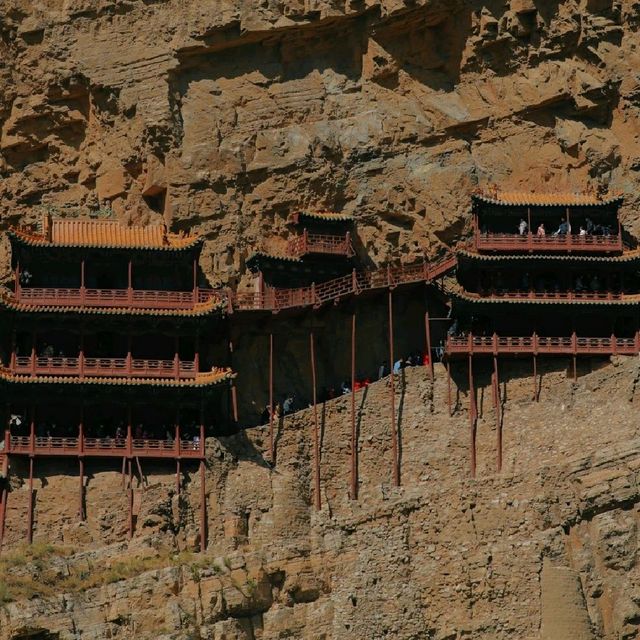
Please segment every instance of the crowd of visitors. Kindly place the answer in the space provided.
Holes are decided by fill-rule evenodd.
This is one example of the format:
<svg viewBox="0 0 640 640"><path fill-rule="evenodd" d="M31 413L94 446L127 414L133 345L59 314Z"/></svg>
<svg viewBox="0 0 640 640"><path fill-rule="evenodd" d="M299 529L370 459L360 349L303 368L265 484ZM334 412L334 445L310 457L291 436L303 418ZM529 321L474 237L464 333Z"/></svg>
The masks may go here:
<svg viewBox="0 0 640 640"><path fill-rule="evenodd" d="M606 224L595 224L588 216L582 225L579 226L579 236L609 236L613 233L610 226ZM564 236L572 234L572 227L568 220L561 218L557 230L551 235L556 236ZM522 217L518 224L518 233L521 237L527 235L529 231L529 223ZM545 237L547 233L544 223L541 222L538 226L535 235L539 237ZM487 233L486 229L483 229L483 232Z"/></svg>
<svg viewBox="0 0 640 640"><path fill-rule="evenodd" d="M127 427L124 421L105 421L95 424L90 423L83 425L85 437L99 439L106 445L121 446L126 442L127 434ZM132 427L132 440L140 442L158 440L173 445L175 434L175 425L150 425L144 426L140 423ZM79 434L79 425L59 424L54 421L37 420L35 424L35 437L39 439L62 438L77 438ZM200 438L200 428L193 420L180 427L180 438L183 448L189 443L195 449L199 448ZM11 414L9 422L9 428L12 436L30 436L30 422L24 414Z"/></svg>
<svg viewBox="0 0 640 640"><path fill-rule="evenodd" d="M274 421L304 408L312 406L311 404L296 400L295 394L288 394L274 404ZM430 366L430 355L416 351L405 357L397 359L393 364L392 370L394 375L398 375L407 367ZM323 403L341 396L347 395L352 393L350 381L344 380L337 386L323 386L318 393L318 402ZM353 391L356 392L369 386L373 382L372 377L359 372L354 381ZM379 365L374 380L380 380L389 375L390 371L388 360L384 360ZM270 406L268 402L260 414L260 424L264 425L269 423L271 415ZM445 352L443 342L433 350L436 358L441 361Z"/></svg>

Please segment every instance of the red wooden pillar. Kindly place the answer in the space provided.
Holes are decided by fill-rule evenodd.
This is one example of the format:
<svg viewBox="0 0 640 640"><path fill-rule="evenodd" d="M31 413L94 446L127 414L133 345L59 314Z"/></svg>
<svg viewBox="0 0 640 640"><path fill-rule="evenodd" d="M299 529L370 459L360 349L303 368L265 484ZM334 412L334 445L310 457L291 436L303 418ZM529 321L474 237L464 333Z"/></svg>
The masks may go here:
<svg viewBox="0 0 640 640"><path fill-rule="evenodd" d="M30 455L29 462L29 482L28 486L29 496L28 508L27 539L28 544L32 544L33 540L33 527L34 505L33 475L34 471L34 459L33 455Z"/></svg>
<svg viewBox="0 0 640 640"><path fill-rule="evenodd" d="M429 310L427 301L427 303L425 314L425 328L426 348L426 352L428 356L429 360L429 372L430 378L433 382L434 376L434 369L431 344L430 319Z"/></svg>
<svg viewBox="0 0 640 640"><path fill-rule="evenodd" d="M85 295L86 291L85 280L85 260L83 257L81 261L80 284L80 300L81 306L85 306Z"/></svg>
<svg viewBox="0 0 640 640"><path fill-rule="evenodd" d="M129 329L127 336L127 345L126 368L128 377L131 377L132 371L132 337Z"/></svg>
<svg viewBox="0 0 640 640"><path fill-rule="evenodd" d="M200 453L202 458L205 458L206 446L205 420L204 415L204 406L205 405L201 404L199 418L200 442Z"/></svg>
<svg viewBox="0 0 640 640"><path fill-rule="evenodd" d="M200 370L200 353L199 355L200 347L200 334L198 329L196 333L195 340L194 366L195 373L197 374Z"/></svg>
<svg viewBox="0 0 640 640"><path fill-rule="evenodd" d="M128 263L128 279L127 290L128 300L131 305L133 298L132 274L132 260L133 259L129 258Z"/></svg>
<svg viewBox="0 0 640 640"><path fill-rule="evenodd" d="M5 527L6 513L8 498L8 490L6 485L9 480L5 479L4 485L0 491L0 553L1 553L3 544Z"/></svg>
<svg viewBox="0 0 640 640"><path fill-rule="evenodd" d="M233 416L233 420L236 426L238 425L238 412L237 391L234 378L232 378L230 382L230 387L232 406ZM231 337L229 337L228 347L229 349L229 359L230 365L231 367L233 362L233 358L234 346Z"/></svg>
<svg viewBox="0 0 640 640"><path fill-rule="evenodd" d="M179 380L180 376L180 370L179 347L179 337L180 336L176 335L174 341L174 376L175 380Z"/></svg>
<svg viewBox="0 0 640 640"><path fill-rule="evenodd" d="M132 413L131 406L128 406L127 413L127 456L130 458L132 455Z"/></svg>
<svg viewBox="0 0 640 640"><path fill-rule="evenodd" d="M206 512L206 483L205 464L204 460L200 460L200 464L199 468L200 474L200 497L201 501L200 508L200 537L201 541L200 548L201 553L205 552L207 548L207 536L208 538Z"/></svg>
<svg viewBox="0 0 640 640"><path fill-rule="evenodd" d="M20 299L21 288L20 281L20 264L18 260L16 264L15 275L15 284L14 288L16 299Z"/></svg>
<svg viewBox="0 0 640 640"><path fill-rule="evenodd" d="M273 362L274 354L274 343L273 332L271 331L269 335L269 450L270 460L273 465L275 460L274 441L274 366Z"/></svg>
<svg viewBox="0 0 640 640"><path fill-rule="evenodd" d="M78 444L79 458L79 518L82 522L85 520L84 497L84 440L84 411L81 405L80 412Z"/></svg>
<svg viewBox="0 0 640 640"><path fill-rule="evenodd" d="M32 338L31 361L31 375L34 376L36 375L36 349L37 335L35 331L32 331Z"/></svg>
<svg viewBox="0 0 640 640"><path fill-rule="evenodd" d="M447 379L447 395L448 411L448 415L451 416L452 414L452 405L451 372L450 361L448 356L446 361Z"/></svg>
<svg viewBox="0 0 640 640"><path fill-rule="evenodd" d="M471 477L475 477L476 473L476 435L477 413L475 398L475 390L473 372L473 357L470 353L468 357L469 375L469 408L470 430L470 445L471 449L470 454Z"/></svg>
<svg viewBox="0 0 640 640"><path fill-rule="evenodd" d="M573 378L574 382L577 382L577 337L575 331L572 334L572 348L573 354L572 358L573 366Z"/></svg>
<svg viewBox="0 0 640 640"><path fill-rule="evenodd" d="M355 371L356 361L356 313L353 311L351 321L351 415L351 499L356 500L358 496L358 447L356 421L355 389L356 375Z"/></svg>
<svg viewBox="0 0 640 640"><path fill-rule="evenodd" d="M503 438L502 433L502 408L499 377L497 357L495 354L493 360L493 372L494 394L495 400L496 422L497 452L497 471L500 472L502 467L502 442Z"/></svg>
<svg viewBox="0 0 640 640"><path fill-rule="evenodd" d="M32 407L31 411L30 422L30 454L32 457L35 453L35 424L36 414L35 407Z"/></svg>
<svg viewBox="0 0 640 640"><path fill-rule="evenodd" d="M391 427L392 451L392 465L393 481L395 486L400 486L400 473L398 461L398 442L396 425L395 398L394 364L395 360L394 355L394 341L392 288L388 289L388 330L389 354L391 373L389 378L390 382L390 405Z"/></svg>
<svg viewBox="0 0 640 640"><path fill-rule="evenodd" d="M79 356L78 360L79 366L79 374L80 378L84 378L84 336L83 329L81 328Z"/></svg>
<svg viewBox="0 0 640 640"><path fill-rule="evenodd" d="M310 356L312 383L312 395L314 423L313 436L314 466L314 501L316 510L321 510L320 478L320 456L319 433L317 406L317 393L316 370L315 348L314 333L312 328L309 333L310 345Z"/></svg>
<svg viewBox="0 0 640 640"><path fill-rule="evenodd" d="M85 521L84 498L84 458L79 456L79 517L80 521Z"/></svg>
<svg viewBox="0 0 640 640"><path fill-rule="evenodd" d="M181 486L180 477L180 460L181 444L180 437L181 439L180 428L180 408L178 407L176 411L175 434L175 441L174 448L175 446L176 464L176 494L179 495Z"/></svg>
<svg viewBox="0 0 640 640"><path fill-rule="evenodd" d="M197 261L197 257L194 257L193 262L193 301L195 305L198 301L198 290L197 269L198 264Z"/></svg>
<svg viewBox="0 0 640 640"><path fill-rule="evenodd" d="M134 531L133 510L133 505L134 499L133 495L132 472L132 462L130 457L127 461L128 469L128 538L132 539Z"/></svg>

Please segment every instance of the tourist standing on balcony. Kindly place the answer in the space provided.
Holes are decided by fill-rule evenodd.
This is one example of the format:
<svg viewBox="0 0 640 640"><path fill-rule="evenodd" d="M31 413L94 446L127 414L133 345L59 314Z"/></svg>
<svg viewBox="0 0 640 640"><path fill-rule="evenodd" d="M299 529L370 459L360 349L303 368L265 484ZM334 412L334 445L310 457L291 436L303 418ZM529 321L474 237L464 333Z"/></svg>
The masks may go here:
<svg viewBox="0 0 640 640"><path fill-rule="evenodd" d="M590 235L594 233L595 226L592 220L588 217L587 217L585 221L586 227L586 233Z"/></svg>
<svg viewBox="0 0 640 640"><path fill-rule="evenodd" d="M537 236L540 237L545 237L546 235L546 230L543 223L540 223L537 229Z"/></svg>
<svg viewBox="0 0 640 640"><path fill-rule="evenodd" d="M382 379L383 378L387 375L388 371L388 365L386 360L379 366L378 373L378 380Z"/></svg>
<svg viewBox="0 0 640 640"><path fill-rule="evenodd" d="M559 226L557 231L553 234L556 236L561 236L566 235L570 232L570 228L564 218L562 218Z"/></svg>
<svg viewBox="0 0 640 640"><path fill-rule="evenodd" d="M580 226L579 236L586 236L587 234L587 233L586 229L582 226Z"/></svg>
<svg viewBox="0 0 640 640"><path fill-rule="evenodd" d="M528 228L528 224L525 220L521 218L520 222L518 227L520 236L524 236L527 232Z"/></svg>

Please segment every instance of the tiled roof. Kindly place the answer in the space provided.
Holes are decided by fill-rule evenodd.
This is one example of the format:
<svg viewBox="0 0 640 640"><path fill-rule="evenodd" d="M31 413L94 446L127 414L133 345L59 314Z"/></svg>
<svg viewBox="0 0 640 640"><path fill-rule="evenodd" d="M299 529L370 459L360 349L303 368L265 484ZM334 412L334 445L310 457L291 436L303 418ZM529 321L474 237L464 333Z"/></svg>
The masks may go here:
<svg viewBox="0 0 640 640"><path fill-rule="evenodd" d="M640 294L634 294L626 295L616 300L572 299L571 300L565 299L523 298L519 299L515 298L497 297L484 297L464 291L451 292L451 296L473 303L481 304L485 303L492 304L513 304L571 305L624 306L634 306L640 304Z"/></svg>
<svg viewBox="0 0 640 640"><path fill-rule="evenodd" d="M197 317L204 316L223 309L227 307L227 299L222 295L218 298L211 298L207 301L195 305L190 309L136 309L124 307L97 307L65 305L38 305L21 303L15 300L11 292L0 288L0 305L10 310L25 313L75 313L85 315L118 315L141 316L184 317Z"/></svg>
<svg viewBox="0 0 640 640"><path fill-rule="evenodd" d="M168 232L164 224L154 224L146 226L127 226L112 220L96 220L85 218L54 218L44 215L41 231L37 232L12 227L9 231L10 237L28 245L37 246L115 248L166 250L180 250L190 248L201 242L202 238L196 235L173 234Z"/></svg>
<svg viewBox="0 0 640 640"><path fill-rule="evenodd" d="M247 265L254 262L261 257L279 261L294 263L301 263L302 261L301 257L282 254L270 253L266 251L258 250L253 253L247 260Z"/></svg>
<svg viewBox="0 0 640 640"><path fill-rule="evenodd" d="M494 191L490 192L479 192L472 195L473 199L491 204L511 206L601 206L622 202L623 198L619 196L612 196L600 198L594 194L584 193L580 194L566 193L534 193L502 191Z"/></svg>
<svg viewBox="0 0 640 640"><path fill-rule="evenodd" d="M237 374L230 369L217 368L210 372L198 373L195 379L176 380L172 379L151 378L92 377L56 376L39 375L33 376L17 375L2 366L0 370L0 380L10 383L29 384L64 384L71 385L82 384L116 386L143 386L166 387L201 387L212 386L234 378Z"/></svg>
<svg viewBox="0 0 640 640"><path fill-rule="evenodd" d="M458 248L455 253L459 256L473 260L498 262L503 261L509 262L513 260L523 261L524 260L539 260L552 261L557 260L575 262L579 261L611 263L630 262L640 259L640 249L625 251L622 255L616 256L595 256L575 254L568 255L548 254L482 254L462 248Z"/></svg>
<svg viewBox="0 0 640 640"><path fill-rule="evenodd" d="M349 213L341 213L321 211L301 211L293 215L294 222L298 222L300 218L306 218L320 221L331 222L341 222L353 220L353 215Z"/></svg>

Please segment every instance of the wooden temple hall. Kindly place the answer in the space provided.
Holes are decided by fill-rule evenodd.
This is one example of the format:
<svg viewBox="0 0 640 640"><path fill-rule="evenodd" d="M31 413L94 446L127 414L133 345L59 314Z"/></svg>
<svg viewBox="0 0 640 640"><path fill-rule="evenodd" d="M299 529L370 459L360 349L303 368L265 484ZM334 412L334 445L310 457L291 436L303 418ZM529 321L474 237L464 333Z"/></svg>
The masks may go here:
<svg viewBox="0 0 640 640"><path fill-rule="evenodd" d="M465 362L469 388L471 437L471 471L475 474L475 439L477 411L474 368L477 359L489 361L492 372L493 401L496 408L498 443L498 471L502 461L502 421L499 393L499 358L506 356L531 358L534 386L531 396L537 400L539 392L538 358L542 356L562 356L569 359L569 369L577 379L577 358L640 354L640 253L633 238L626 236L618 216L621 197L599 198L594 195L493 193L474 194L472 201L473 237L458 247L456 281L450 288L453 321L447 339L445 353L448 370L456 360Z"/></svg>
<svg viewBox="0 0 640 640"><path fill-rule="evenodd" d="M14 275L12 285L0 290L0 397L5 409L5 427L0 432L0 476L6 478L11 459L24 458L29 475L29 521L25 524L27 540L33 537L34 466L44 459L72 459L79 471L78 518L85 519L86 464L96 458L114 460L129 490L129 536L134 534L136 511L132 478L149 459L175 464L177 493L182 489L182 467L195 466L201 475L201 549L206 549L205 439L252 425L245 409L262 411L267 403L269 461L275 465L274 415L279 393L275 376L287 362L305 362L296 378L303 406L311 405L313 495L316 508L321 508L320 429L317 407L324 400L321 388L344 381L354 391L362 366L373 381L383 359L392 364L412 351L434 376L433 360L441 359L448 374L448 402L451 415L453 381L469 389L470 468L475 475L475 436L478 416L475 375L480 368L491 373L498 437L498 471L502 466L501 358L530 359L535 384L531 398L538 400L539 357L563 357L576 378L576 359L640 354L640 250L618 221L619 197L603 198L590 194L525 194L494 191L472 195L472 235L433 261L363 269L364 248L358 244L351 215L307 211L290 217L290 240L276 239L247 259L247 268L254 274L252 286L244 290L211 289L199 267L201 236L170 233L164 225L126 226L112 220L44 218L38 228L13 228L8 232ZM398 382L389 376L389 443L393 464L390 475L395 485L401 484L401 411L395 396ZM355 394L351 392L350 497L358 496L358 436ZM0 549L9 492L7 481L0 484Z"/></svg>
<svg viewBox="0 0 640 640"><path fill-rule="evenodd" d="M29 495L32 502L34 466L43 458L62 457L77 459L79 471L78 514L84 519L85 462L92 458L121 458L123 478L128 478L130 536L135 522L132 474L140 472L143 459L166 459L176 462L176 491L181 486L181 464L199 465L204 493L205 437L219 432L220 409L234 374L225 364L224 350L216 349L208 334L220 321L223 302L219 294L209 288L197 265L202 241L197 236L169 234L164 226L126 227L114 221L83 219L57 219L45 216L38 229L11 229L8 234L12 250L13 286L0 294L1 343L0 392L6 411L5 427L0 436L0 461L5 478L10 458L25 457L29 462ZM8 494L5 483L0 502L0 541L1 545ZM33 503L29 504L26 539L33 540ZM206 545L206 513L201 513L202 541Z"/></svg>

